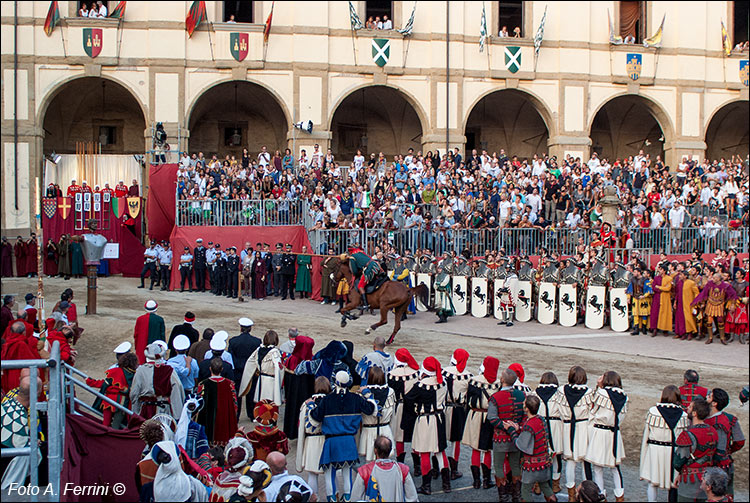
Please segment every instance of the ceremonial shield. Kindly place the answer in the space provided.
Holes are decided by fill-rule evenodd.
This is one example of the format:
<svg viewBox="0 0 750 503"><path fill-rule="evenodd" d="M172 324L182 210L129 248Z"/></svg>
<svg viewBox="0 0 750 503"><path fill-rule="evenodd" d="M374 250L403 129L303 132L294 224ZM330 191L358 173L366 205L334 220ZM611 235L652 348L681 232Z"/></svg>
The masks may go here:
<svg viewBox="0 0 750 503"><path fill-rule="evenodd" d="M604 322L604 315L606 290L604 286L592 285L587 290L585 310L585 327L592 329L602 329Z"/></svg>
<svg viewBox="0 0 750 503"><path fill-rule="evenodd" d="M428 287L428 291L427 298L429 299L431 294L432 288L432 278L430 274L426 273L417 273L416 278L416 286L423 284ZM428 307L423 304L420 300L419 297L415 297L416 306L418 311L427 311Z"/></svg>
<svg viewBox="0 0 750 503"><path fill-rule="evenodd" d="M112 210L116 218L122 217L127 211L127 202L125 197L121 197L117 198L112 198L111 203Z"/></svg>
<svg viewBox="0 0 750 503"><path fill-rule="evenodd" d="M71 206L71 197L57 197L57 205L59 213L63 220L66 220L70 214Z"/></svg>
<svg viewBox="0 0 750 503"><path fill-rule="evenodd" d="M96 58L100 53L102 49L103 37L103 32L101 28L85 28L82 30L83 36L83 44L86 54L92 58Z"/></svg>
<svg viewBox="0 0 750 503"><path fill-rule="evenodd" d="M642 65L642 55L635 53L628 53L626 61L627 71L629 76L633 81L637 81L640 76Z"/></svg>
<svg viewBox="0 0 750 503"><path fill-rule="evenodd" d="M468 299L468 278L465 276L452 276L452 300L456 316L457 315L463 315L467 313Z"/></svg>
<svg viewBox="0 0 750 503"><path fill-rule="evenodd" d="M577 320L577 298L575 286L571 284L562 284L559 288L559 321L562 326L571 327L575 325Z"/></svg>
<svg viewBox="0 0 750 503"><path fill-rule="evenodd" d="M553 283L545 282L541 282L539 289L538 312L538 320L540 323L548 325L553 323L555 318L556 293L557 293L555 285Z"/></svg>
<svg viewBox="0 0 750 503"><path fill-rule="evenodd" d="M53 218L57 212L57 198L42 198L42 209L45 216L49 219Z"/></svg>
<svg viewBox="0 0 750 503"><path fill-rule="evenodd" d="M504 280L494 280L493 283L492 292L494 296L493 314L496 319L503 319L503 311L501 307L501 301L503 294L499 291L503 288Z"/></svg>
<svg viewBox="0 0 750 503"><path fill-rule="evenodd" d="M383 67L388 63L390 54L390 39L372 39L372 54L373 60L378 67Z"/></svg>
<svg viewBox="0 0 750 503"><path fill-rule="evenodd" d="M741 60L739 63L739 69L740 79L744 86L746 87L750 86L750 69L749 60Z"/></svg>
<svg viewBox="0 0 750 503"><path fill-rule="evenodd" d="M509 47L505 47L504 53L505 57L505 66L511 73L515 73L519 71L521 66L521 58L522 56L521 47L507 46Z"/></svg>
<svg viewBox="0 0 750 503"><path fill-rule="evenodd" d="M628 318L629 308L627 300L626 288L614 288L610 290L610 324L613 331L618 332L623 332L628 330L629 325Z"/></svg>
<svg viewBox="0 0 750 503"><path fill-rule="evenodd" d="M515 307L515 316L517 321L525 322L530 321L532 312L531 300L532 298L532 285L530 281L519 281L518 302Z"/></svg>
<svg viewBox="0 0 750 503"><path fill-rule="evenodd" d="M248 54L249 40L249 33L230 33L230 51L233 58L239 62L243 61Z"/></svg>
<svg viewBox="0 0 750 503"><path fill-rule="evenodd" d="M490 299L488 293L488 282L487 278L477 277L473 277L471 283L472 294L471 301L471 312L472 316L481 318L487 316Z"/></svg>
<svg viewBox="0 0 750 503"><path fill-rule="evenodd" d="M412 270L410 270L409 272L410 284L413 286L411 287L417 286L416 279L416 273Z"/></svg>
<svg viewBox="0 0 750 503"><path fill-rule="evenodd" d="M135 219L139 215L140 211L141 201L140 197L128 197L127 200L128 209L128 213L131 217Z"/></svg>

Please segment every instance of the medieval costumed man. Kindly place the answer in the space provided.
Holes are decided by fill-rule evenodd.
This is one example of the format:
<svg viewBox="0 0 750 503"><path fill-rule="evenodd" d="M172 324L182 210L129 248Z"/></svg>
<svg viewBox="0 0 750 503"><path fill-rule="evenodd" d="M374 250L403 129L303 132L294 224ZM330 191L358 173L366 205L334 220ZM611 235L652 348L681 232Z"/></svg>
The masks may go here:
<svg viewBox="0 0 750 503"><path fill-rule="evenodd" d="M469 380L473 377L472 373L466 370L469 354L466 350L460 348L455 350L451 358L450 365L443 369L443 376L447 386L446 407L446 433L447 439L452 445L449 451L448 459L451 471L451 480L455 480L463 476L458 470L458 462L460 455L461 443L467 415L467 393Z"/></svg>
<svg viewBox="0 0 750 503"><path fill-rule="evenodd" d="M153 300L148 300L144 306L146 314L142 315L137 318L134 332L134 349L141 365L146 361L144 351L147 345L154 343L158 340L165 341L165 326L163 318L156 314L158 306L157 302Z"/></svg>
<svg viewBox="0 0 750 503"><path fill-rule="evenodd" d="M355 285L359 292L362 298L361 310L369 309L365 287L377 276L384 273L380 263L377 259L371 257L364 253L360 248L350 250L350 255L343 254L338 258L342 261L348 260L348 264L355 280Z"/></svg>
<svg viewBox="0 0 750 503"><path fill-rule="evenodd" d="M446 272L442 266L438 266L434 284L437 298L436 299L436 313L439 319L436 323L443 323L447 322L447 317L455 315L455 310L452 302L451 281L450 275Z"/></svg>
<svg viewBox="0 0 750 503"><path fill-rule="evenodd" d="M288 440L284 432L277 427L277 423L279 412L279 406L266 398L257 402L253 410L256 425L254 429L245 435L253 447L255 454L254 459L265 461L269 453L278 451L285 455L289 452Z"/></svg>
<svg viewBox="0 0 750 503"><path fill-rule="evenodd" d="M539 386L533 392L540 400L540 405L538 413L544 420L546 425L550 452L552 456L552 488L554 493L560 492L560 480L562 468L563 438L563 425L557 403L552 398L557 392L559 388L559 382L557 376L552 372L544 372L541 377Z"/></svg>
<svg viewBox="0 0 750 503"><path fill-rule="evenodd" d="M713 427L718 434L716 457L713 464L722 469L729 477L729 481L726 494L733 498L734 490L735 467L732 455L744 447L745 439L738 418L724 411L729 402L728 392L720 388L713 388L707 400L711 407L711 414L704 422Z"/></svg>
<svg viewBox="0 0 750 503"><path fill-rule="evenodd" d="M671 297L673 286L673 279L668 273L668 266L664 263L660 263L657 268L657 272L652 285L654 295L651 308L650 319L650 328L652 332L652 337L656 337L661 329L666 334L672 330L673 313Z"/></svg>
<svg viewBox="0 0 750 503"><path fill-rule="evenodd" d="M585 369L579 366L572 366L568 375L568 383L561 387L553 397L563 424L563 457L565 461L566 479L566 486L570 501L574 501L576 492L576 464L583 462L586 480L591 480L592 476L590 464L584 460L588 448L589 428L589 415L594 396L593 392L587 385L587 375Z"/></svg>
<svg viewBox="0 0 750 503"><path fill-rule="evenodd" d="M509 327L513 326L513 318L516 305L518 301L519 283L518 277L513 267L510 262L506 262L505 267L505 272L506 276L503 282L503 285L500 290L501 295L500 300L502 319L496 324Z"/></svg>
<svg viewBox="0 0 750 503"><path fill-rule="evenodd" d="M704 316L706 319L709 332L709 338L706 344L712 343L714 334L713 327L715 321L719 332L720 341L724 345L728 344L725 337L725 309L728 301L733 301L737 298L737 294L730 284L723 281L721 274L717 272L712 276L712 281L708 282L698 296L692 301L691 306L705 301ZM731 311L735 309L733 303L731 303L729 309Z"/></svg>
<svg viewBox="0 0 750 503"><path fill-rule="evenodd" d="M322 431L322 424L311 417L311 413L325 396L331 392L331 387L328 378L320 376L315 379L314 394L302 404L299 415L299 424L297 438L296 465L297 473L307 473L307 481L314 493L318 494L318 475L323 473L320 467L319 463L325 440Z"/></svg>
<svg viewBox="0 0 750 503"><path fill-rule="evenodd" d="M487 419L494 429L493 436L494 445L493 446L495 477L500 501L506 501L509 494L514 501L520 501L521 493L521 472L520 453L505 425L508 421L518 424L523 420L523 405L525 398L524 392L513 386L519 376L512 369L505 369L501 375L501 389L493 394L490 399L488 408ZM506 472L505 463L507 459L510 470L510 483Z"/></svg>
<svg viewBox="0 0 750 503"><path fill-rule="evenodd" d="M394 435L394 439L396 443L396 453L398 462L404 462L405 456L405 443L411 442L411 437L406 435L405 431L401 427L401 422L403 415L404 396L408 393L416 382L418 378L419 365L409 351L405 348L400 348L395 353L395 367L388 372L387 379L389 387L393 389L395 393L396 403L391 424L391 428ZM412 458L415 477L421 475L421 470L418 456L412 451Z"/></svg>
<svg viewBox="0 0 750 503"><path fill-rule="evenodd" d="M462 439L462 443L472 448L471 467L474 488L482 487L486 490L495 486L491 474L493 428L487 419L487 414L490 398L500 387L500 382L497 378L499 360L491 356L486 356L479 369L479 374L470 377L467 388L467 404L469 408ZM483 483L480 479L480 466L482 474Z"/></svg>
<svg viewBox="0 0 750 503"><path fill-rule="evenodd" d="M590 412L588 449L584 459L593 465L593 472L594 480L600 488L604 488L604 468L610 469L613 479L615 500L619 502L624 501L624 490L623 481L620 465L625 456L625 452L620 426L627 411L627 397L622 389L621 377L615 371L606 371L597 383L598 387L595 393Z"/></svg>
<svg viewBox="0 0 750 503"><path fill-rule="evenodd" d="M336 497L336 471L341 470L344 485L342 493L345 500L349 500L351 493L353 468L359 461L355 436L359 429L362 422L362 415L372 415L378 406L374 401L368 400L361 395L347 391L351 381L351 375L347 372L342 370L337 372L334 392L322 398L311 412L309 417L322 424L322 433L326 436L320 459L320 466L325 470L326 494L329 499Z"/></svg>
<svg viewBox="0 0 750 503"><path fill-rule="evenodd" d="M158 466L153 483L153 501L208 502L208 492L203 484L196 478L184 472L177 444L172 441L160 441L152 448L150 455Z"/></svg>
<svg viewBox="0 0 750 503"><path fill-rule="evenodd" d="M139 366L135 372L130 389L130 399L133 413L141 415L146 420L158 413L170 414L173 418L179 418L182 411L184 399L184 390L178 375L171 366L167 364L164 358L166 351L161 345L154 343L148 345L144 351L146 363Z"/></svg>
<svg viewBox="0 0 750 503"><path fill-rule="evenodd" d="M231 498L236 497L238 490L241 485L240 479L250 471L250 466L253 462L254 452L250 443L246 438L239 436L235 436L229 440L224 449L224 460L225 458L224 470L216 478L211 489L211 501L222 502L232 501Z"/></svg>
<svg viewBox="0 0 750 503"><path fill-rule="evenodd" d="M381 436L388 438L394 445L393 433L390 425L396 405L395 391L386 384L386 377L383 369L377 366L371 366L368 372L367 384L359 390L362 396L377 403L377 408L373 414L363 416L362 429L359 440L359 446L358 451L360 456L365 458L368 463L376 458L374 447L376 439Z"/></svg>
<svg viewBox="0 0 750 503"><path fill-rule="evenodd" d="M282 382L281 367L282 362L281 353L278 347L278 336L275 331L270 330L264 335L263 342L248 359L245 366L239 390L239 396L244 396L252 392L252 403L258 402L264 399L268 399L277 405L281 405L281 386Z"/></svg>
<svg viewBox="0 0 750 503"><path fill-rule="evenodd" d="M647 413L640 453L640 478L648 482L647 495L649 503L657 501L658 489L665 489L674 494L669 500L676 501L676 489L673 482L676 475L673 465L673 458L676 445L676 439L689 425L689 420L686 413L681 406L679 389L675 386L671 385L664 387L659 403L651 407Z"/></svg>
<svg viewBox="0 0 750 503"><path fill-rule="evenodd" d="M447 445L445 425L445 403L447 391L439 361L432 356L425 358L420 369L420 379L404 397L404 412L401 423L402 430L412 435L412 451L420 455L420 460L422 479L422 485L417 491L421 494L430 495L432 478L431 469L431 457L436 455L438 467L442 480L442 488L444 492L451 492L450 475L450 470L445 452Z"/></svg>
<svg viewBox="0 0 750 503"><path fill-rule="evenodd" d="M653 293L649 271L635 268L629 284L626 290L626 294L630 296L633 316L633 329L631 335L647 334L648 329L648 324L651 308L651 300Z"/></svg>
<svg viewBox="0 0 750 503"><path fill-rule="evenodd" d="M395 268L390 275L390 279L394 281L400 281L410 288L412 288L410 271L408 267L408 257L401 257L397 259ZM408 314L416 314L416 307L415 300L412 298L407 310ZM405 319L406 314L405 312L404 317Z"/></svg>
<svg viewBox="0 0 750 503"><path fill-rule="evenodd" d="M532 394L525 398L523 408L525 416L521 424L511 421L504 421L503 425L510 435L515 445L522 454L521 463L521 501L533 501L532 488L537 483L547 501L557 501L549 482L551 473L551 462L549 452L549 445L548 434L544 419L538 415L541 399L537 396Z"/></svg>
<svg viewBox="0 0 750 503"><path fill-rule="evenodd" d="M237 430L238 402L235 392L234 382L230 379L221 376L223 365L221 358L214 357L210 362L210 377L202 381L196 388L196 394L202 397L205 406L199 410L196 421L205 427L208 440L212 445L224 445L234 436Z"/></svg>
<svg viewBox="0 0 750 503"><path fill-rule="evenodd" d="M104 380L96 380L88 377L85 382L91 387L97 389L111 399L126 408L130 408L130 389L139 361L133 352L127 352L119 357L117 365L112 367L106 371ZM126 427L128 418L123 413L107 402L102 401L99 408L95 402L94 406L103 412L103 424L114 429L122 429Z"/></svg>
<svg viewBox="0 0 750 503"><path fill-rule="evenodd" d="M694 280L695 273L695 269L691 267L687 276L684 271L678 273L675 284L675 294L676 304L675 315L674 338L692 340L697 331L697 327L694 313L691 304L694 299L699 295L700 291Z"/></svg>
<svg viewBox="0 0 750 503"><path fill-rule="evenodd" d="M679 386L680 399L683 410L687 410L687 408L696 396L697 397L707 398L708 394L708 389L698 385L699 381L699 376L698 372L692 369L689 369L685 371L683 378L683 386Z"/></svg>
<svg viewBox="0 0 750 503"><path fill-rule="evenodd" d="M687 414L691 422L690 426L677 437L676 446L673 462L674 469L680 473L673 482L678 483L677 490L678 501L698 501L703 498L704 494L700 486L706 469L714 465L714 461L717 449L718 435L714 428L704 422L711 413L711 406L704 398L696 397L688 407Z"/></svg>
<svg viewBox="0 0 750 503"><path fill-rule="evenodd" d="M741 269L735 270L735 279L731 284L737 296L735 303L735 310L728 313L726 321L726 330L731 336L733 340L736 336L742 344L746 344L750 327L748 321L748 303L750 295L750 287L748 282L745 278L746 273Z"/></svg>

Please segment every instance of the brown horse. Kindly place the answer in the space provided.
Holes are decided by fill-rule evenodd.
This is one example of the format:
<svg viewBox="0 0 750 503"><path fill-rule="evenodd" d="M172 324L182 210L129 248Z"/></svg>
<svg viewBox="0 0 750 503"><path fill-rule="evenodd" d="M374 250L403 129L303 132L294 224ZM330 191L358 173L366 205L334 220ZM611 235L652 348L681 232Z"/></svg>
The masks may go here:
<svg viewBox="0 0 750 503"><path fill-rule="evenodd" d="M386 344L390 344L394 341L396 333L400 330L401 320L414 296L419 296L420 301L427 307L429 304L427 287L423 284L411 288L398 281L387 281L367 296L371 308L379 308L381 317L380 321L370 326L365 332L367 334L381 326L386 324L389 310L394 310L395 316L394 329ZM344 277L351 286L348 303L341 310L342 317L341 328L346 327L347 319L353 320L359 317L349 312L359 307L361 296L354 282L352 272L347 261L342 261L339 265L333 278L335 285Z"/></svg>

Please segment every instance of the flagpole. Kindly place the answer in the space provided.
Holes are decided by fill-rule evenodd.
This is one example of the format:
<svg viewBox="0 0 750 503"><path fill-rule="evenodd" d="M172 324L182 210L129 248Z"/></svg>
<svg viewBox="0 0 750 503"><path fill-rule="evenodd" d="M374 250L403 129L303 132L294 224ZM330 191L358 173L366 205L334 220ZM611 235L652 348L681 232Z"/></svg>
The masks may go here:
<svg viewBox="0 0 750 503"><path fill-rule="evenodd" d="M61 34L61 38L64 55L64 57L68 58L67 57L66 45L64 35L64 28L61 24L60 28L61 28L60 32ZM67 26L67 21L66 24Z"/></svg>
<svg viewBox="0 0 750 503"><path fill-rule="evenodd" d="M123 18L119 16L118 21L118 33L117 54L117 64L119 64L120 52L121 47L122 29Z"/></svg>
<svg viewBox="0 0 750 503"><path fill-rule="evenodd" d="M209 44L211 53L211 57L212 61L215 61L213 47L212 39L211 35L211 31L213 31L213 24L212 22L208 28Z"/></svg>

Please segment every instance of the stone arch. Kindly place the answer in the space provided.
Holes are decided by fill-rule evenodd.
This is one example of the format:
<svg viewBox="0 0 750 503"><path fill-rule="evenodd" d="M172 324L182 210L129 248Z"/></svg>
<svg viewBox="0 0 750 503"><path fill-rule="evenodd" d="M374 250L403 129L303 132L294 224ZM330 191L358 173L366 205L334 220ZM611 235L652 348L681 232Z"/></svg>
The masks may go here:
<svg viewBox="0 0 750 503"><path fill-rule="evenodd" d="M642 149L654 159L659 154L665 160L665 152L670 149L674 136L674 127L668 114L660 104L652 98L641 94L621 93L604 100L591 115L587 129L592 142L591 151L608 158L621 158L636 154Z"/></svg>
<svg viewBox="0 0 750 503"><path fill-rule="evenodd" d="M712 161L724 158L730 158L734 155L739 155L744 159L749 153L749 135L748 116L750 116L750 103L746 100L733 100L718 107L711 115L705 127L706 158Z"/></svg>
<svg viewBox="0 0 750 503"><path fill-rule="evenodd" d="M362 149L364 153L381 151L389 158L397 154L405 154L409 147L419 150L423 144L422 137L428 129L427 117L418 101L408 92L394 85L365 84L349 90L341 96L333 108L326 125L332 134L331 150L341 159L348 159L355 154L357 149ZM363 144L365 137L367 143Z"/></svg>
<svg viewBox="0 0 750 503"><path fill-rule="evenodd" d="M43 149L46 154L54 150L58 153L76 153L76 142L100 141L103 131L111 131L112 135L104 134L113 142L109 144L103 142L102 153L143 153L144 149L143 135L147 125L147 111L145 106L125 83L105 76L97 77L76 76L61 82L46 95L40 108L38 120L44 131Z"/></svg>
<svg viewBox="0 0 750 503"><path fill-rule="evenodd" d="M507 154L530 158L537 153L546 152L550 136L555 136L553 115L542 99L526 90L502 88L490 90L478 96L469 108L463 123L467 155L472 149L487 150L490 154L505 149ZM501 117L503 121L498 121L495 117ZM531 110L535 113L526 113Z"/></svg>
<svg viewBox="0 0 750 503"><path fill-rule="evenodd" d="M286 148L288 131L291 126L291 118L284 102L277 93L260 82L228 79L216 83L206 88L194 98L185 115L185 121L190 132L188 143L190 152L203 151L207 157L214 153L221 156L228 154L239 155L246 146L251 153L257 153L264 144L272 152L277 149L282 150ZM240 135L240 143L235 143L230 139L235 129Z"/></svg>

